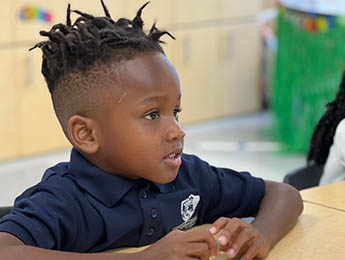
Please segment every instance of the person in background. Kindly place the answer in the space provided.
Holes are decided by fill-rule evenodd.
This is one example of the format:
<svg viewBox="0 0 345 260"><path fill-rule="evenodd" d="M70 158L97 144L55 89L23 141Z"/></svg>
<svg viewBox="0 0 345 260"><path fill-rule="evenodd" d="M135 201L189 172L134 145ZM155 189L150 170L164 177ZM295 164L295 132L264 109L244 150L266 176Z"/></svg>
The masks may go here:
<svg viewBox="0 0 345 260"><path fill-rule="evenodd" d="M344 72L335 99L326 105L326 111L317 124L312 135L309 151L307 157L307 164L309 165L316 164L325 166L319 184L324 185L340 181L345 180L345 72Z"/></svg>
<svg viewBox="0 0 345 260"><path fill-rule="evenodd" d="M177 120L181 109L181 93L178 75L166 56L160 44L162 35L171 35L167 32L158 30L154 24L148 33L144 33L141 13L146 4L140 8L133 20L122 18L114 21L102 0L105 17L95 17L77 10L72 11L81 16L72 24L70 16L72 10L67 6L67 23L54 25L50 31L39 32L49 39L36 45L43 53L42 72L48 85L56 115L66 136L73 146L70 161L57 164L46 171L40 183L27 190L15 200L13 212L0 220L0 259L14 260L101 259L139 259L144 260L199 259L206 260L222 251L232 258L241 253L241 260L264 258L277 241L292 228L304 208L298 190L286 184L269 181L254 177L247 173L211 166L196 156L183 153L183 143L185 134ZM134 247L151 245L141 252L129 254L108 251L123 247ZM188 228L207 223L212 225L208 228L185 232ZM255 217L251 223L244 222L240 217Z"/></svg>

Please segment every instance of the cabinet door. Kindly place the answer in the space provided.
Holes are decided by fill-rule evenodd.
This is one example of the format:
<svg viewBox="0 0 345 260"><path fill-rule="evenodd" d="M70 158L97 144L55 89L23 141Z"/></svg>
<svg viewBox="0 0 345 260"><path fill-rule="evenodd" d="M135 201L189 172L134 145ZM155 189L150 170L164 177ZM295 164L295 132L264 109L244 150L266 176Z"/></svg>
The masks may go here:
<svg viewBox="0 0 345 260"><path fill-rule="evenodd" d="M218 62L218 69L215 74L219 79L219 85L218 87L222 89L222 93L220 101L223 105L222 111L225 116L236 115L243 113L252 112L259 110L260 106L259 75L260 48L260 44L259 24L243 24L241 25L230 25L219 30L217 38Z"/></svg>
<svg viewBox="0 0 345 260"><path fill-rule="evenodd" d="M228 0L175 0L176 10L176 24L189 24L192 26L193 23L197 23L201 26L210 26L221 23L228 22L232 19L236 19L237 23L239 21L237 19L247 19L258 14L261 9L261 0L244 0L240 1Z"/></svg>
<svg viewBox="0 0 345 260"><path fill-rule="evenodd" d="M216 29L212 28L206 28L204 29L198 29L181 31L175 33L177 39L174 52L175 56L173 62L180 78L182 97L182 104L183 112L181 113L180 122L186 123L204 120L214 118L219 116L220 112L219 94L218 79L215 75L215 71L218 69L216 53Z"/></svg>
<svg viewBox="0 0 345 260"><path fill-rule="evenodd" d="M175 32L177 40L174 44L174 53L173 63L176 68L180 78L182 93L182 102L183 112L180 117L181 123L187 123L212 119L249 112L257 111L260 106L260 98L258 84L258 76L260 53L260 38L258 25L254 24L244 24L240 25L228 25L199 29L186 30Z"/></svg>
<svg viewBox="0 0 345 260"><path fill-rule="evenodd" d="M15 54L15 50L4 49L0 49L0 69L2 77L2 82L0 85L0 134L1 138L0 161L5 160L12 159L18 156L19 152L19 133L18 102L17 95L14 83L14 79L18 76L13 72L13 57Z"/></svg>
<svg viewBox="0 0 345 260"><path fill-rule="evenodd" d="M7 44L13 41L13 30L11 20L11 15L13 12L13 0L2 0L1 3L0 13L1 21L1 25L2 29L0 31L0 47L3 48L5 47L4 44Z"/></svg>
<svg viewBox="0 0 345 260"><path fill-rule="evenodd" d="M52 104L49 92L43 77L40 72L42 55L39 49L29 52L27 48L16 49L16 53L14 61L15 65L14 72L17 76L14 83L17 89L18 96L17 98L19 113L20 131L19 135L20 145L20 156L30 155L53 151L70 147L64 135L53 110Z"/></svg>
<svg viewBox="0 0 345 260"><path fill-rule="evenodd" d="M224 0L217 0L220 1L220 11L218 15L219 19L234 19L232 18L241 19L246 19L256 15L260 12L262 4L262 0L244 0L240 1Z"/></svg>
<svg viewBox="0 0 345 260"><path fill-rule="evenodd" d="M203 22L203 26L208 25L208 22L213 21L219 19L219 15L221 6L221 1L219 0L175 0L176 10L176 24L181 24L198 23Z"/></svg>

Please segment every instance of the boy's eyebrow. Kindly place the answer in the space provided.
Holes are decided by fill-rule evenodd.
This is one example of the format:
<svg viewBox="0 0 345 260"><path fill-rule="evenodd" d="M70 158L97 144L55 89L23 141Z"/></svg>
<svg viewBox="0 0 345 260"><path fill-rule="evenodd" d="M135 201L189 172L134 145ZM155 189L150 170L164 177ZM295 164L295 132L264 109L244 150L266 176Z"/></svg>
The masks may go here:
<svg viewBox="0 0 345 260"><path fill-rule="evenodd" d="M143 100L141 103L146 104L146 103L157 102L161 100L163 100L167 98L166 96L151 96L153 97L149 97ZM181 99L181 95L180 93L177 100L180 101Z"/></svg>

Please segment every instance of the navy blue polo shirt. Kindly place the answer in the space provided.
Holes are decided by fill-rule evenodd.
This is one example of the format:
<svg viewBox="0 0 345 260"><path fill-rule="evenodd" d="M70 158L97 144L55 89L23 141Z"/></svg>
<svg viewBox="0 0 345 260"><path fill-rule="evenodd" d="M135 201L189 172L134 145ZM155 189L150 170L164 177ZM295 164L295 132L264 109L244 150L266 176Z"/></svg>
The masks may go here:
<svg viewBox="0 0 345 260"><path fill-rule="evenodd" d="M89 163L80 153L72 149L70 163L60 163L46 171L40 183L27 190L16 199L12 213L0 220L0 231L11 233L28 245L57 250L79 252L97 252L127 246L140 246L153 243L175 228L186 229L196 225L213 222L221 216L234 217L244 217L253 216L258 210L264 196L265 188L264 181L244 172L237 172L230 169L218 168L212 166L193 155L183 154L181 167L175 180L167 184L158 184L142 179L134 180L111 174L104 171Z"/></svg>

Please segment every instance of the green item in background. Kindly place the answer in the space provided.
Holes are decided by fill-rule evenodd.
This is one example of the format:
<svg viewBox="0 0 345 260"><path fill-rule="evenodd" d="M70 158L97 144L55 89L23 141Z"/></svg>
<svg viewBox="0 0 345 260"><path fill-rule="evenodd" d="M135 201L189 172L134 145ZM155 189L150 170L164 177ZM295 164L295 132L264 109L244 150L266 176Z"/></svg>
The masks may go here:
<svg viewBox="0 0 345 260"><path fill-rule="evenodd" d="M280 7L278 17L277 35L278 43L273 80L271 100L271 105L274 116L274 124L273 133L278 141L282 142L283 152L304 152L308 150L311 136L317 122L325 111L325 105L334 98L341 80L342 73L345 68L345 25L343 17L313 15L290 10Z"/></svg>

